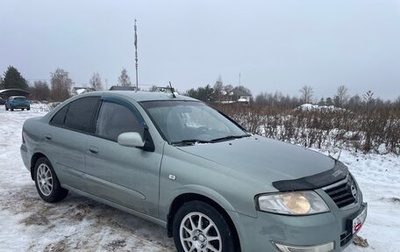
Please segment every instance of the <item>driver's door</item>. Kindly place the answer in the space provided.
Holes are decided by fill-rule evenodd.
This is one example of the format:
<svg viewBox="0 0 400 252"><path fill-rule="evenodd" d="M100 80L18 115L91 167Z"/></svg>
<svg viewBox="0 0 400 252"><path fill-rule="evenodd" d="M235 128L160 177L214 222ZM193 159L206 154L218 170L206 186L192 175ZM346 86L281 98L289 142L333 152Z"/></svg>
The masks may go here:
<svg viewBox="0 0 400 252"><path fill-rule="evenodd" d="M94 136L89 136L86 147L86 165L88 189L89 193L107 200L149 215L157 215L158 211L159 185L159 172L161 160L161 155L155 151L146 151L140 148L122 146L117 143L118 135L125 132L138 132L143 138L144 128L143 120L139 113L132 105L125 102L111 101L104 100L101 105L96 126L96 131Z"/></svg>

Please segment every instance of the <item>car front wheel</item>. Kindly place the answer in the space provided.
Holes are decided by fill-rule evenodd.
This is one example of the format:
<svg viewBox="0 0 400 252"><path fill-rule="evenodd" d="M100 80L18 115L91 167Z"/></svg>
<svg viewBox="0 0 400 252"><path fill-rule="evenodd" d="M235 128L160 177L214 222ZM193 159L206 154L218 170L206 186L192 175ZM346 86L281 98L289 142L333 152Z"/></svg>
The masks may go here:
<svg viewBox="0 0 400 252"><path fill-rule="evenodd" d="M66 197L69 191L61 187L58 179L51 164L47 158L43 157L38 159L35 165L34 174L36 188L40 196L44 201L52 203L58 202Z"/></svg>
<svg viewBox="0 0 400 252"><path fill-rule="evenodd" d="M210 205L201 201L191 201L184 204L176 213L173 224L173 234L175 245L179 252L187 252L192 251L197 252L210 251L219 252L236 251L232 233L230 228L223 215Z"/></svg>

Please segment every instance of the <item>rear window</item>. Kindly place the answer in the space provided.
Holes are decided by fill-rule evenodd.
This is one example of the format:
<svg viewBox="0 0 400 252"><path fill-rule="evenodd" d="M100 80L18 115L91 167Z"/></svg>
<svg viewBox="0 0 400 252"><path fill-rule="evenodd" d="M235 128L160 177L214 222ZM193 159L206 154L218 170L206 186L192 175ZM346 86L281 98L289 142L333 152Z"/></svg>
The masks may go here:
<svg viewBox="0 0 400 252"><path fill-rule="evenodd" d="M93 124L93 120L99 101L99 97L86 97L74 101L68 104L58 111L53 117L50 122L50 124L75 130L79 131L88 132L93 132L94 129Z"/></svg>

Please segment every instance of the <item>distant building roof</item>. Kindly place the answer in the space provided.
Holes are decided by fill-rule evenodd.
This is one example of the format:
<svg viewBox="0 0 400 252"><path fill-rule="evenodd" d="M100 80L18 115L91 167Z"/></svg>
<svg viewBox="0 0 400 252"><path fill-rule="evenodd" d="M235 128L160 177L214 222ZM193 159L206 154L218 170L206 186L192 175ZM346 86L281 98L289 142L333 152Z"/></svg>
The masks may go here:
<svg viewBox="0 0 400 252"><path fill-rule="evenodd" d="M95 89L91 87L73 87L72 92L71 90L71 95L76 95L84 93L89 92L95 91Z"/></svg>
<svg viewBox="0 0 400 252"><path fill-rule="evenodd" d="M239 89L234 89L233 91L235 95L242 97L245 96L250 96L252 95L243 90Z"/></svg>
<svg viewBox="0 0 400 252"><path fill-rule="evenodd" d="M0 90L0 96L4 97L5 98L11 96L26 96L30 94L28 91L20 89L2 89L4 90Z"/></svg>

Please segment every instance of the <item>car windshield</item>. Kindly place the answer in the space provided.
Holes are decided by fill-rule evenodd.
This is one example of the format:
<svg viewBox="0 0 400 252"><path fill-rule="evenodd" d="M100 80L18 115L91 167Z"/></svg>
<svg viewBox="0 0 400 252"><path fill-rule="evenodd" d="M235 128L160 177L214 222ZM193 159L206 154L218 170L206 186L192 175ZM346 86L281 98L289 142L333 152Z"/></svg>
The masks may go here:
<svg viewBox="0 0 400 252"><path fill-rule="evenodd" d="M183 101L175 100L173 101L150 101L142 102L142 105L146 110L161 133L169 143L177 145L192 145L198 143L209 143L235 139L248 136L249 134L237 125L214 109L201 102L193 101Z"/></svg>

